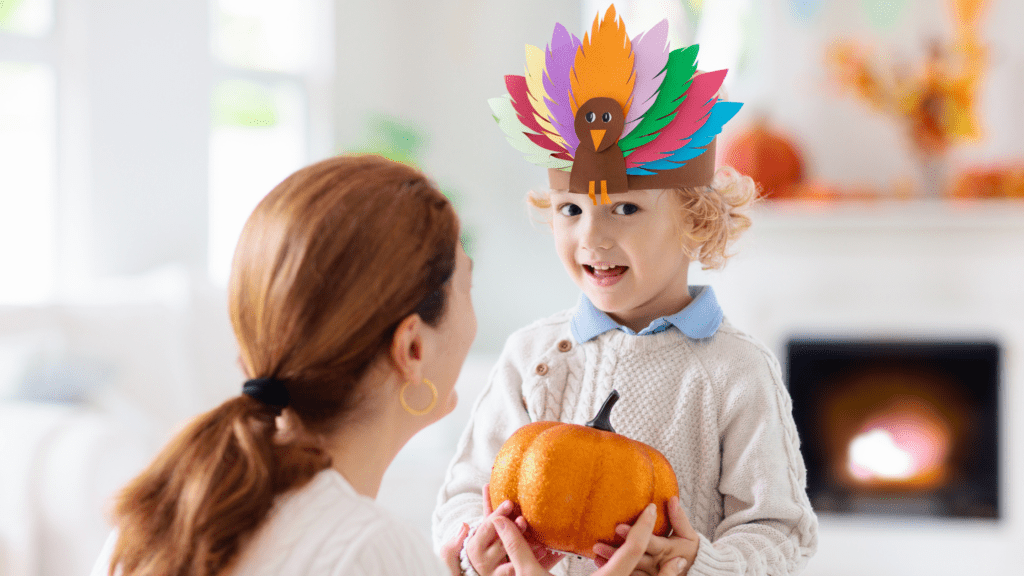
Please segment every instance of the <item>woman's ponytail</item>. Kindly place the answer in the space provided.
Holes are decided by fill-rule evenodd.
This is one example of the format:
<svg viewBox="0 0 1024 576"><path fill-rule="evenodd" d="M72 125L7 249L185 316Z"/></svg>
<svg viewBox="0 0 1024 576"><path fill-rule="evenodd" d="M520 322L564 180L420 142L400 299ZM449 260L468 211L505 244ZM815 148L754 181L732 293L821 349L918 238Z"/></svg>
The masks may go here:
<svg viewBox="0 0 1024 576"><path fill-rule="evenodd" d="M112 568L119 565L124 575L214 576L223 572L238 555L240 548L254 532L268 512L276 495L302 485L331 463L329 458L315 446L275 443L275 410L245 395L227 401L215 409L197 417L160 453L150 466L120 492L115 509L119 532L111 563Z"/></svg>

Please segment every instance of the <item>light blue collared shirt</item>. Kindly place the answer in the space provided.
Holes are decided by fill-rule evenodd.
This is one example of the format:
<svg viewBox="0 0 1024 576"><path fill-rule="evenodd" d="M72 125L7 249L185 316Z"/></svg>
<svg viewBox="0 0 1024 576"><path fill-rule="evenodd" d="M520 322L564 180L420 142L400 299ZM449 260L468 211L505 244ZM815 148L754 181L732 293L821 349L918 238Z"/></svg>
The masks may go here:
<svg viewBox="0 0 1024 576"><path fill-rule="evenodd" d="M655 319L645 328L638 332L619 324L602 311L596 308L583 293L570 322L571 332L575 340L580 343L586 342L612 329L618 329L630 335L645 335L658 333L674 326L687 336L694 339L706 338L715 334L723 319L723 313L711 286L690 286L689 291L693 300L685 307L677 313Z"/></svg>

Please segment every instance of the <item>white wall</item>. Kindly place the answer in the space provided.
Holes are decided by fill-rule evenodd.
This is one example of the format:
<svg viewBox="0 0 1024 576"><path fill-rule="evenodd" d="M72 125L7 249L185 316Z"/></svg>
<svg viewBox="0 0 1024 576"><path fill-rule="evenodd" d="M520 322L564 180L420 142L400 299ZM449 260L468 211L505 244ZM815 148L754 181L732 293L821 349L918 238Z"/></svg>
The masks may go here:
<svg viewBox="0 0 1024 576"><path fill-rule="evenodd" d="M137 273L172 262L203 271L207 247L207 198L210 83L209 8L207 0L183 0L172 3L130 0L64 0L57 13L57 35L61 42L58 67L61 107L59 204L61 289L66 292L74 290L76 283L88 277Z"/></svg>

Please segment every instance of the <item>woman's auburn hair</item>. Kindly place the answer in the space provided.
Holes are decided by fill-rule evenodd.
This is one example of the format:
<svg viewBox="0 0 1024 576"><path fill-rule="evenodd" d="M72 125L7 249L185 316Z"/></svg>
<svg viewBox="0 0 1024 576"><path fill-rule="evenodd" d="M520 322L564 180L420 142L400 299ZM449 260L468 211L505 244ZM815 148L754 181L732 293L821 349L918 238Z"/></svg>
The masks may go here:
<svg viewBox="0 0 1024 576"><path fill-rule="evenodd" d="M723 166L716 173L710 185L691 188L673 189L681 208L675 216L683 249L688 251L691 259L700 262L704 269L721 269L732 254L727 250L738 237L751 226L751 219L746 213L759 196L755 182L748 176L743 175L731 167ZM531 191L527 196L528 205L545 211L551 207L549 193ZM687 249L686 245L692 245L694 249Z"/></svg>
<svg viewBox="0 0 1024 576"><path fill-rule="evenodd" d="M418 170L374 156L339 156L302 168L278 185L259 203L244 227L234 257L229 289L230 314L245 371L250 378L274 378L284 381L290 396L289 407L313 435L330 433L355 412L366 392L356 385L374 361L387 352L400 321L417 312L428 325L437 326L444 313L447 291L455 267L459 223L450 202ZM310 439L282 444L274 440L277 410L243 394L196 418L161 451L152 463L120 492L115 504L114 517L118 532L109 574L120 568L122 576L213 576L227 573L266 516L276 495L302 486L332 462L320 445Z"/></svg>

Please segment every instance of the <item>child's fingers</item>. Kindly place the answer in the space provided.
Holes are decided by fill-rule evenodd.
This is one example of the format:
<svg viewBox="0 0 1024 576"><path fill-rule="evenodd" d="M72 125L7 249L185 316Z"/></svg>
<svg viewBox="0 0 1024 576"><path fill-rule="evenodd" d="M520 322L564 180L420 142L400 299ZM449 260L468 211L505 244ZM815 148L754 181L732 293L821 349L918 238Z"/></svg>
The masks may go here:
<svg viewBox="0 0 1024 576"><path fill-rule="evenodd" d="M520 532L525 534L527 528L527 524L524 517L518 516L515 521L516 526L519 528Z"/></svg>
<svg viewBox="0 0 1024 576"><path fill-rule="evenodd" d="M485 484L482 489L483 501L483 512L485 517L489 516L493 512L490 500L489 488L489 484Z"/></svg>
<svg viewBox="0 0 1024 576"><path fill-rule="evenodd" d="M565 555L561 553L555 552L545 548L545 552L543 556L537 557L538 561L545 570L549 571L559 562L563 559Z"/></svg>
<svg viewBox="0 0 1024 576"><path fill-rule="evenodd" d="M623 575L631 573L637 566L646 549L651 536L656 518L656 508L654 504L649 504L630 531L623 545L618 548L606 564L596 572L594 576L602 576Z"/></svg>
<svg viewBox="0 0 1024 576"><path fill-rule="evenodd" d="M666 562L661 566L661 570L658 572L658 576L678 576L683 573L687 563L685 559L680 557L676 557Z"/></svg>
<svg viewBox="0 0 1024 576"><path fill-rule="evenodd" d="M543 544L536 540L533 535L528 532L528 524L523 516L518 516L515 521L515 524L523 535L535 557L545 570L549 570L563 558L564 554L552 551Z"/></svg>
<svg viewBox="0 0 1024 576"><path fill-rule="evenodd" d="M699 535L693 528L680 504L678 496L673 496L668 505L668 514L671 525L675 534L683 537L689 540L695 541L699 540Z"/></svg>
<svg viewBox="0 0 1024 576"><path fill-rule="evenodd" d="M618 548L604 543L599 541L593 548L595 555L599 557L604 559L605 561L612 556L617 549Z"/></svg>
<svg viewBox="0 0 1024 576"><path fill-rule="evenodd" d="M497 554L501 548L494 525L490 520L496 517L503 516L510 513L513 508L511 502L505 501L480 524L473 536L467 550L473 552L475 557L484 559L488 561L493 561L496 557L500 559L504 554Z"/></svg>
<svg viewBox="0 0 1024 576"><path fill-rule="evenodd" d="M458 534L451 540L443 545L440 550L440 556L445 562L452 574L457 576L462 574L459 555L469 531L469 524L463 523Z"/></svg>

